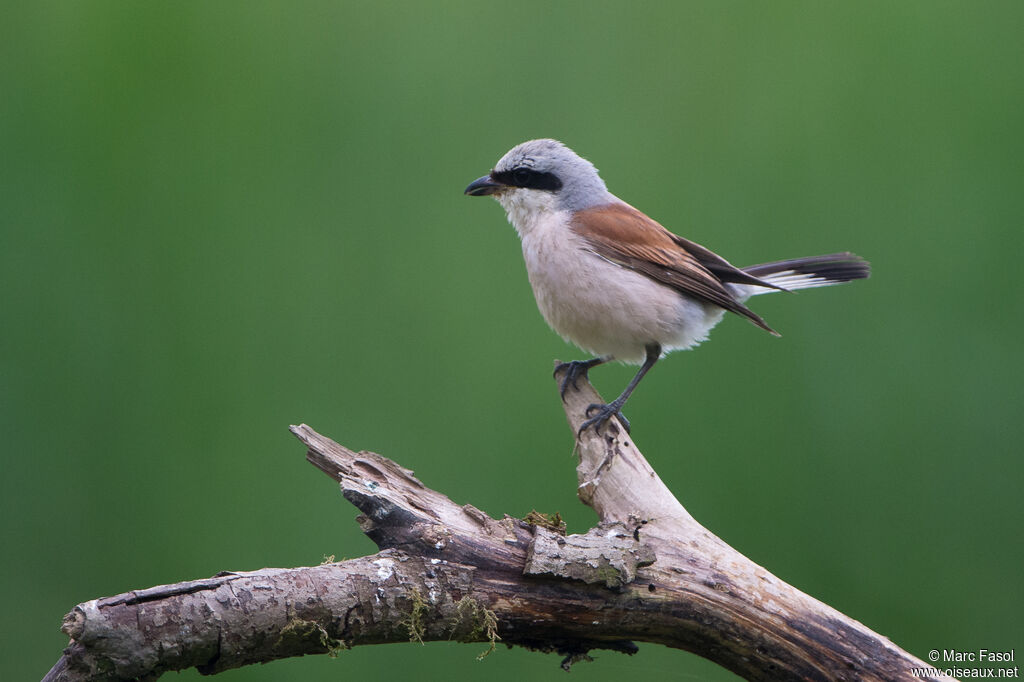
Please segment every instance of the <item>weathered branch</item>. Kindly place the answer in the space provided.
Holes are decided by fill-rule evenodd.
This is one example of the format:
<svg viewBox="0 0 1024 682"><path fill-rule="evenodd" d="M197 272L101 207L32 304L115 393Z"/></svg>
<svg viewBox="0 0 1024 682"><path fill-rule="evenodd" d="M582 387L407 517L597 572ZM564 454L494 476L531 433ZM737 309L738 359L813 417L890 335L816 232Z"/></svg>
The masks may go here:
<svg viewBox="0 0 1024 682"><path fill-rule="evenodd" d="M65 618L64 629L72 641L45 680L154 679L165 671L196 667L204 674L289 656L334 652L360 644L441 640L496 642L562 653L565 667L597 648L635 653L634 639L696 652L751 680L912 680L911 669L928 666L862 625L793 588L742 556L697 523L682 507L628 438L612 424L600 436L588 430L579 441L579 497L596 510L602 523L587 534L564 536L558 529L507 517L497 520L470 505L459 505L418 481L410 471L375 453L353 452L301 425L291 430L308 446L307 460L340 482L344 496L362 512L357 522L382 551L372 556L314 567L221 574L213 578L142 590L80 604ZM565 409L574 433L582 421L588 404L601 401L589 383L566 392Z"/></svg>
<svg viewBox="0 0 1024 682"><path fill-rule="evenodd" d="M911 673L913 669L926 669L930 666L849 617L794 588L745 557L699 524L679 503L618 424L599 435L588 429L579 441L578 496L596 510L601 521L635 517L643 524L640 531L659 559L640 573L649 582L650 597L674 614L646 637L627 632L629 637L689 650L716 662L748 679L877 680L908 680L932 679ZM565 409L571 428L578 429L590 404L603 402L589 382L565 393Z"/></svg>

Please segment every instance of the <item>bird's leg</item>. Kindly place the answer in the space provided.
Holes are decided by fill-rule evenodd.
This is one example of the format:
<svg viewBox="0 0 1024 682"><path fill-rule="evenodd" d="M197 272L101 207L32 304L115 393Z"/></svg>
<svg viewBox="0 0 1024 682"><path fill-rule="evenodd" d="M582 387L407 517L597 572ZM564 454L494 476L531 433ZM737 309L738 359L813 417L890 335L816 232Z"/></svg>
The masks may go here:
<svg viewBox="0 0 1024 682"><path fill-rule="evenodd" d="M630 430L630 425L628 420L622 415L621 410L633 391L644 376L657 361L661 354L661 344L653 343L645 346L646 354L644 363L622 393L614 400L607 404L591 404L586 411L587 420L585 420L579 429L577 435L581 435L589 427L594 426L596 432L600 432L601 426L613 417L617 416L629 434Z"/></svg>
<svg viewBox="0 0 1024 682"><path fill-rule="evenodd" d="M575 389L577 388L577 381L581 378L586 379L589 369L612 360L612 356L608 355L584 361L572 361L560 364L555 367L554 373L557 377L558 372L565 370L565 375L560 385L560 394L563 399L570 385Z"/></svg>

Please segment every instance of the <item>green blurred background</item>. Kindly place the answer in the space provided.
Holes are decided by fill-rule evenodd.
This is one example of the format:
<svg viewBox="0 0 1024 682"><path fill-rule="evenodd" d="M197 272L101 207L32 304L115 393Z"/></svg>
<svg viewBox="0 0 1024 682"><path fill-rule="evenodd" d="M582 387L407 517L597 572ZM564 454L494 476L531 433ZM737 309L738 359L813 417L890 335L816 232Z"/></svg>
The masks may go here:
<svg viewBox="0 0 1024 682"><path fill-rule="evenodd" d="M553 360L585 357L547 329L532 300L515 234L494 201L465 198L461 191L518 141L557 136L596 164L613 191L673 229L741 264L850 249L873 261L874 278L848 287L756 299L753 307L784 335L776 340L737 317L726 320L703 348L669 357L644 383L628 407L636 441L686 507L709 528L770 571L924 657L930 649L1024 648L1021 296L1024 198L1024 5L1018 2L700 3L217 3L38 2L7 6L0 32L0 378L3 631L0 679L38 680L65 646L60 617L81 600L232 570L305 565L374 552L333 483L307 464L287 425L304 422L352 448L375 450L413 469L425 483L496 515L560 510L574 532L588 528L595 515L576 500L572 443L550 374ZM480 645L377 646L232 671L223 680L387 680L414 670L419 679L564 679L556 656L504 649L477 663ZM606 652L571 673L592 681L647 675L730 680L734 676L688 653L643 644L636 658ZM634 370L617 366L594 371L595 384L609 398L619 391Z"/></svg>

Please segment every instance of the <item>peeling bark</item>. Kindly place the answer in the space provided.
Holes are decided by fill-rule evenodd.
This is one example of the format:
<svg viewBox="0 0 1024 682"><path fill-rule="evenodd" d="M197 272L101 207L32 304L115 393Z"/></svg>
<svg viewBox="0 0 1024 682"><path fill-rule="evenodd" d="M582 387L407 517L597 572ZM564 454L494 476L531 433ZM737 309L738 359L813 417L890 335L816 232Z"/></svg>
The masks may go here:
<svg viewBox="0 0 1024 682"><path fill-rule="evenodd" d="M220 574L212 578L140 590L79 604L65 619L63 629L72 641L45 680L154 679L166 671L196 667L205 675L252 663L305 654L331 654L363 644L450 640L507 644L561 653L566 668L595 648L636 653L635 639L690 650L752 680L912 680L911 669L927 665L857 622L793 588L749 560L697 523L674 497L614 420L601 435L588 431L579 439L578 497L597 511L602 524L585 534L565 536L550 523L534 524L509 517L494 519L471 505L459 505L419 481L411 471L373 452L352 452L303 425L291 429L307 447L307 460L340 483L343 496L360 510L358 524L382 551L372 556L313 567ZM565 394L565 408L573 434L580 427L587 406L601 398L582 380Z"/></svg>

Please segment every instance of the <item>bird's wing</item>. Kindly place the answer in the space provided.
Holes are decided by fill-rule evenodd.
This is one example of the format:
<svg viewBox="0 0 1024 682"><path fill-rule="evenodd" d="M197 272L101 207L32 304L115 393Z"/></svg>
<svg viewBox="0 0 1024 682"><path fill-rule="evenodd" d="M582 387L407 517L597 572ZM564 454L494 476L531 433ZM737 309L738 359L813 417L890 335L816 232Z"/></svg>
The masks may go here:
<svg viewBox="0 0 1024 682"><path fill-rule="evenodd" d="M586 242L595 254L609 261L644 275L683 294L718 306L747 318L760 327L775 334L763 319L736 299L724 283L733 282L778 288L738 269L706 248L677 236L638 210L624 203L614 203L577 211L571 223L571 229Z"/></svg>

